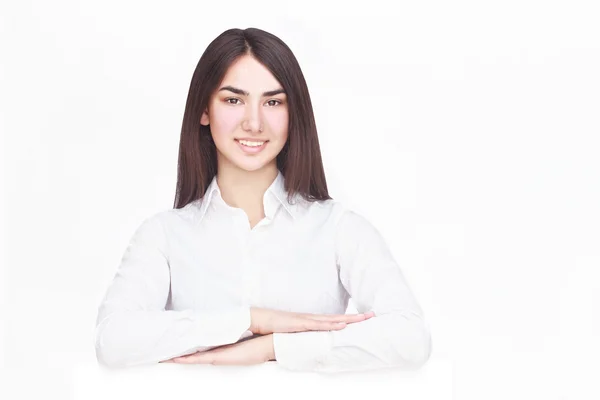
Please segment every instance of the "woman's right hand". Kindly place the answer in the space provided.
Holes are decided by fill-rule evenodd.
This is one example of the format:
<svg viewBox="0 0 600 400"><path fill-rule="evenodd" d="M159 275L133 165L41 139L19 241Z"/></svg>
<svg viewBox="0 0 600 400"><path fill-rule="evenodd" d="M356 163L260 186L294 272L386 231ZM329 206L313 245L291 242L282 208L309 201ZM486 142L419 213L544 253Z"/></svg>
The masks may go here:
<svg viewBox="0 0 600 400"><path fill-rule="evenodd" d="M251 307L251 326L249 329L252 333L263 335L279 332L284 333L310 331L323 331L340 330L344 328L349 324L363 321L375 316L373 311L361 314L317 314L288 312L270 309Z"/></svg>

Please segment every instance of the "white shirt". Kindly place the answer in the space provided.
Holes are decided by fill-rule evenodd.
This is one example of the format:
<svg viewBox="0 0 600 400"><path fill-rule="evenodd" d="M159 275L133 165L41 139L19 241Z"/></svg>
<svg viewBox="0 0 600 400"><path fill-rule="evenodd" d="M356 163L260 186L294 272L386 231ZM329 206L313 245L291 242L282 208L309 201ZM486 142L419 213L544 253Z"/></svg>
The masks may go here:
<svg viewBox="0 0 600 400"><path fill-rule="evenodd" d="M287 200L283 176L280 172L263 196L265 216L252 230L246 213L223 202L215 176L203 198L192 202L181 208L160 211L144 220L133 235L98 311L95 342L98 361L106 366L128 366L151 363L236 342L250 336L250 306L295 312L345 314L350 296L359 312L375 311L376 317L349 325L338 331L315 331L273 334L275 356L279 365L292 370L330 372L395 367L418 368L428 360L431 350L430 332L422 311L378 230L363 217L334 200L310 202L297 195L290 204Z"/></svg>

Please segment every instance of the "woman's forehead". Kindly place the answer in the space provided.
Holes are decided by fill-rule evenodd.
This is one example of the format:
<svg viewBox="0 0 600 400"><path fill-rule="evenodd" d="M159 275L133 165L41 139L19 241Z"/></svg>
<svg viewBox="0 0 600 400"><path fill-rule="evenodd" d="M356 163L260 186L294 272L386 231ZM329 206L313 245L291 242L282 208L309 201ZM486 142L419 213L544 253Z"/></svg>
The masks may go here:
<svg viewBox="0 0 600 400"><path fill-rule="evenodd" d="M243 56L234 62L228 69L219 87L230 86L241 89L249 93L249 95L260 95L264 92L280 89L281 85L278 81L268 69L254 58L250 56Z"/></svg>

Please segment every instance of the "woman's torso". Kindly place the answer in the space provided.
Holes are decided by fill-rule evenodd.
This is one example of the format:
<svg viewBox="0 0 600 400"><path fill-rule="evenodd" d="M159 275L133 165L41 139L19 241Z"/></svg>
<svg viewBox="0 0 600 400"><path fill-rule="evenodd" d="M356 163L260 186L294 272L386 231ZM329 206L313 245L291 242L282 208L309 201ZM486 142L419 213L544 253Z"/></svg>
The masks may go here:
<svg viewBox="0 0 600 400"><path fill-rule="evenodd" d="M271 218L266 217L251 229L247 216L242 209L236 209L226 206L218 197L201 213L202 198L180 209L168 210L161 216L167 239L171 286L167 309L176 310L192 309L200 311L241 306L261 307L296 312L319 313L345 313L349 297L339 279L335 248L335 233L336 223L342 211L339 203L333 201L315 202L300 200L297 205L284 207L279 205Z"/></svg>

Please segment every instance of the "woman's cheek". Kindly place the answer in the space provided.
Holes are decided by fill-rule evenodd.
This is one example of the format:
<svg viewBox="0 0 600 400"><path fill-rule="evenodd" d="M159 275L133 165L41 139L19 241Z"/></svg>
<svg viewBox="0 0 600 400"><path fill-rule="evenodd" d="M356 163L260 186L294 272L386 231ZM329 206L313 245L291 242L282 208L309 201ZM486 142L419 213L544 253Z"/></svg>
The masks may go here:
<svg viewBox="0 0 600 400"><path fill-rule="evenodd" d="M288 124L288 117L287 110L279 110L276 112L268 114L269 125L273 133L279 136L283 136L283 135L287 134Z"/></svg>
<svg viewBox="0 0 600 400"><path fill-rule="evenodd" d="M226 135L230 133L235 133L236 128L239 124L240 115L243 115L243 111L237 107L219 107L215 109L215 115L212 117L217 121L213 124L213 129L217 128L215 133Z"/></svg>

